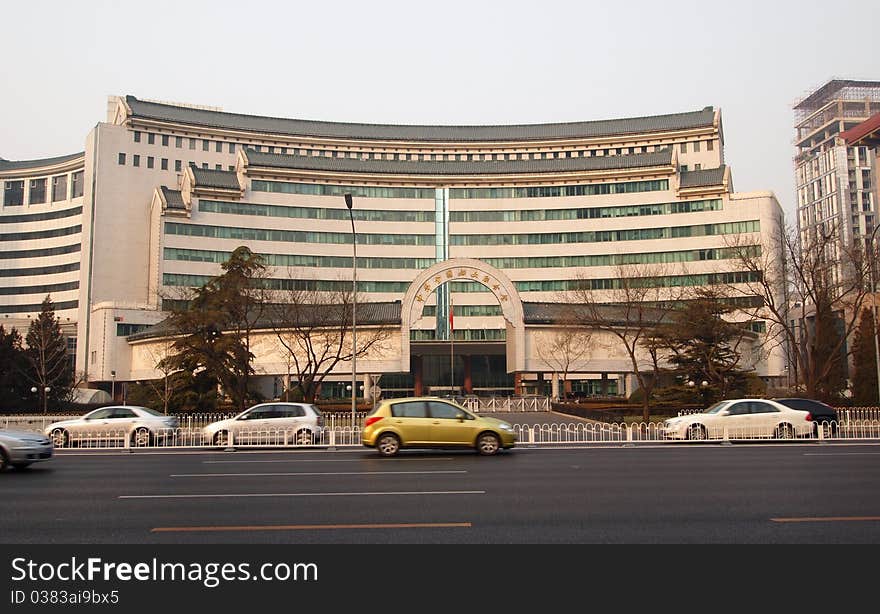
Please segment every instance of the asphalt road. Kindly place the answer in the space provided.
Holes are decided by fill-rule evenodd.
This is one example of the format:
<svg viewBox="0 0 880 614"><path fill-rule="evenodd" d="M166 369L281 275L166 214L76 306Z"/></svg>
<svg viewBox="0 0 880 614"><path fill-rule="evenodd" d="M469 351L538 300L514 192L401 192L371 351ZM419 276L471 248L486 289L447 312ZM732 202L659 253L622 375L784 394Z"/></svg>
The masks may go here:
<svg viewBox="0 0 880 614"><path fill-rule="evenodd" d="M295 543L308 544L655 544L880 543L880 445L786 444L619 446L603 446L562 449L520 447L494 457L480 457L471 452L406 452L389 460L368 449L261 451L112 452L60 451L54 459L22 472L8 471L0 475L3 509L0 519L0 533L7 544Z"/></svg>

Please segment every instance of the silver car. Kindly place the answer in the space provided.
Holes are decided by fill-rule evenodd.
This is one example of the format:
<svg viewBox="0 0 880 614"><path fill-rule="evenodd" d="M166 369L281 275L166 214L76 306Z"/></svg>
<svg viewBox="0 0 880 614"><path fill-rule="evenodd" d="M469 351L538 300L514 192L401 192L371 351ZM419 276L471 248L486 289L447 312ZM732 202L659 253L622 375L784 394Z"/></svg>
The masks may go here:
<svg viewBox="0 0 880 614"><path fill-rule="evenodd" d="M18 469L23 469L36 462L50 459L53 455L53 447L51 441L45 436L38 432L0 430L0 471L4 470L8 465Z"/></svg>
<svg viewBox="0 0 880 614"><path fill-rule="evenodd" d="M77 419L54 422L44 429L44 433L49 436L57 449L74 443L93 442L108 444L112 442L129 442L133 446L149 446L174 435L179 424L176 417L166 415L146 407L125 405L104 407L94 410Z"/></svg>
<svg viewBox="0 0 880 614"><path fill-rule="evenodd" d="M231 418L208 424L203 430L203 438L206 443L222 446L239 444L298 445L306 445L314 443L320 436L323 431L324 419L322 412L314 405L309 403L281 402L269 402L256 405Z"/></svg>

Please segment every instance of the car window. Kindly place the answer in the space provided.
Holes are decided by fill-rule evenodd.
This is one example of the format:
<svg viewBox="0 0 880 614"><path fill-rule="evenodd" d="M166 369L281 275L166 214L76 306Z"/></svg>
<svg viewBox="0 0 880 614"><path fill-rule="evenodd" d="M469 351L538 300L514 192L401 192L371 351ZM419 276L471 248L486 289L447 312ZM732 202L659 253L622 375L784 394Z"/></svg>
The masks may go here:
<svg viewBox="0 0 880 614"><path fill-rule="evenodd" d="M713 405L704 412L707 414L716 414L718 413L729 405L730 401L724 400L725 401L720 401Z"/></svg>
<svg viewBox="0 0 880 614"><path fill-rule="evenodd" d="M464 413L461 409L449 404L437 401L428 402L429 413L432 418L449 419L455 419L459 417L463 417Z"/></svg>
<svg viewBox="0 0 880 614"><path fill-rule="evenodd" d="M163 413L153 409L145 407L140 407L139 409L143 412L150 414L154 416L164 416L164 414Z"/></svg>
<svg viewBox="0 0 880 614"><path fill-rule="evenodd" d="M738 402L730 405L728 409L728 415L732 416L743 415L749 414L749 407L748 403L744 402Z"/></svg>
<svg viewBox="0 0 880 614"><path fill-rule="evenodd" d="M392 406L392 416L397 417L423 418L427 417L426 403L422 401L415 402L411 402L397 403Z"/></svg>
<svg viewBox="0 0 880 614"><path fill-rule="evenodd" d="M760 401L753 401L749 403L752 414L757 414L778 413L779 409L768 403Z"/></svg>
<svg viewBox="0 0 880 614"><path fill-rule="evenodd" d="M278 406L278 417L290 418L301 417L305 415L305 410L301 406L291 405L286 406Z"/></svg>
<svg viewBox="0 0 880 614"><path fill-rule="evenodd" d="M109 418L112 414L115 408L104 408L95 411L87 415L86 419L90 420L99 419L104 419Z"/></svg>
<svg viewBox="0 0 880 614"><path fill-rule="evenodd" d="M137 414L129 408L116 408L110 417L115 418L130 418L137 417Z"/></svg>
<svg viewBox="0 0 880 614"><path fill-rule="evenodd" d="M308 407L314 414L314 415L319 417L323 414L322 413L318 407L312 404L305 406Z"/></svg>

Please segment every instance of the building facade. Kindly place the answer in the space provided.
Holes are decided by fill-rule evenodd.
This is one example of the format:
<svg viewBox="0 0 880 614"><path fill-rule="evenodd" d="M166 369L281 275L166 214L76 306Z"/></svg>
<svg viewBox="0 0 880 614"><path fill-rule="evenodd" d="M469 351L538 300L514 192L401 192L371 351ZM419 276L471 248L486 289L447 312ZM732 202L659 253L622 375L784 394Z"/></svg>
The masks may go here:
<svg viewBox="0 0 880 614"><path fill-rule="evenodd" d="M399 329L378 355L358 360L359 370L380 378L384 390L434 392L450 387L480 393L530 391L554 368L540 354L541 339L553 329L544 316L548 305L570 302L582 288L613 292L622 266L663 265L667 272L651 281L661 287L729 285L743 275L728 246L743 238L767 250L785 220L772 192L735 193L725 157L721 112L711 107L677 114L574 123L497 126L429 126L340 123L240 115L211 108L156 102L126 96L109 98L106 118L87 135L84 153L53 160L0 163L4 200L0 221L12 238L0 248L0 257L16 262L0 296L0 313L18 321L49 292L63 316L76 325L76 368L94 385L158 377L145 329L162 321L173 298L221 273L221 265L240 244L264 256L275 288L342 292L352 286L352 227L343 194L353 195L357 240L357 301L385 307ZM573 393L631 393L631 368L611 339L596 338L596 349L572 364ZM267 340L258 353L258 370L266 396L278 395L284 360ZM782 378L784 365L779 348L764 349L752 366L764 378ZM40 199L40 180L47 186L67 175L66 200ZM351 369L348 362L328 386L343 390ZM23 245L38 237L39 253L29 254Z"/></svg>

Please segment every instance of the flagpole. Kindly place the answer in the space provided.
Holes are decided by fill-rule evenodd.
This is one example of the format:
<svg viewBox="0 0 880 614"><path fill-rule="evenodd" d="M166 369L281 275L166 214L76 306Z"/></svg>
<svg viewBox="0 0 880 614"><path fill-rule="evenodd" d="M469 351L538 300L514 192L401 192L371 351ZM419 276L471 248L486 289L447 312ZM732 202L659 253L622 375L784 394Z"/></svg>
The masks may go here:
<svg viewBox="0 0 880 614"><path fill-rule="evenodd" d="M450 290L449 297L449 318L450 340L451 343L450 348L450 363L451 383L450 394L454 396L454 327L453 318L454 314L453 309L451 288Z"/></svg>

